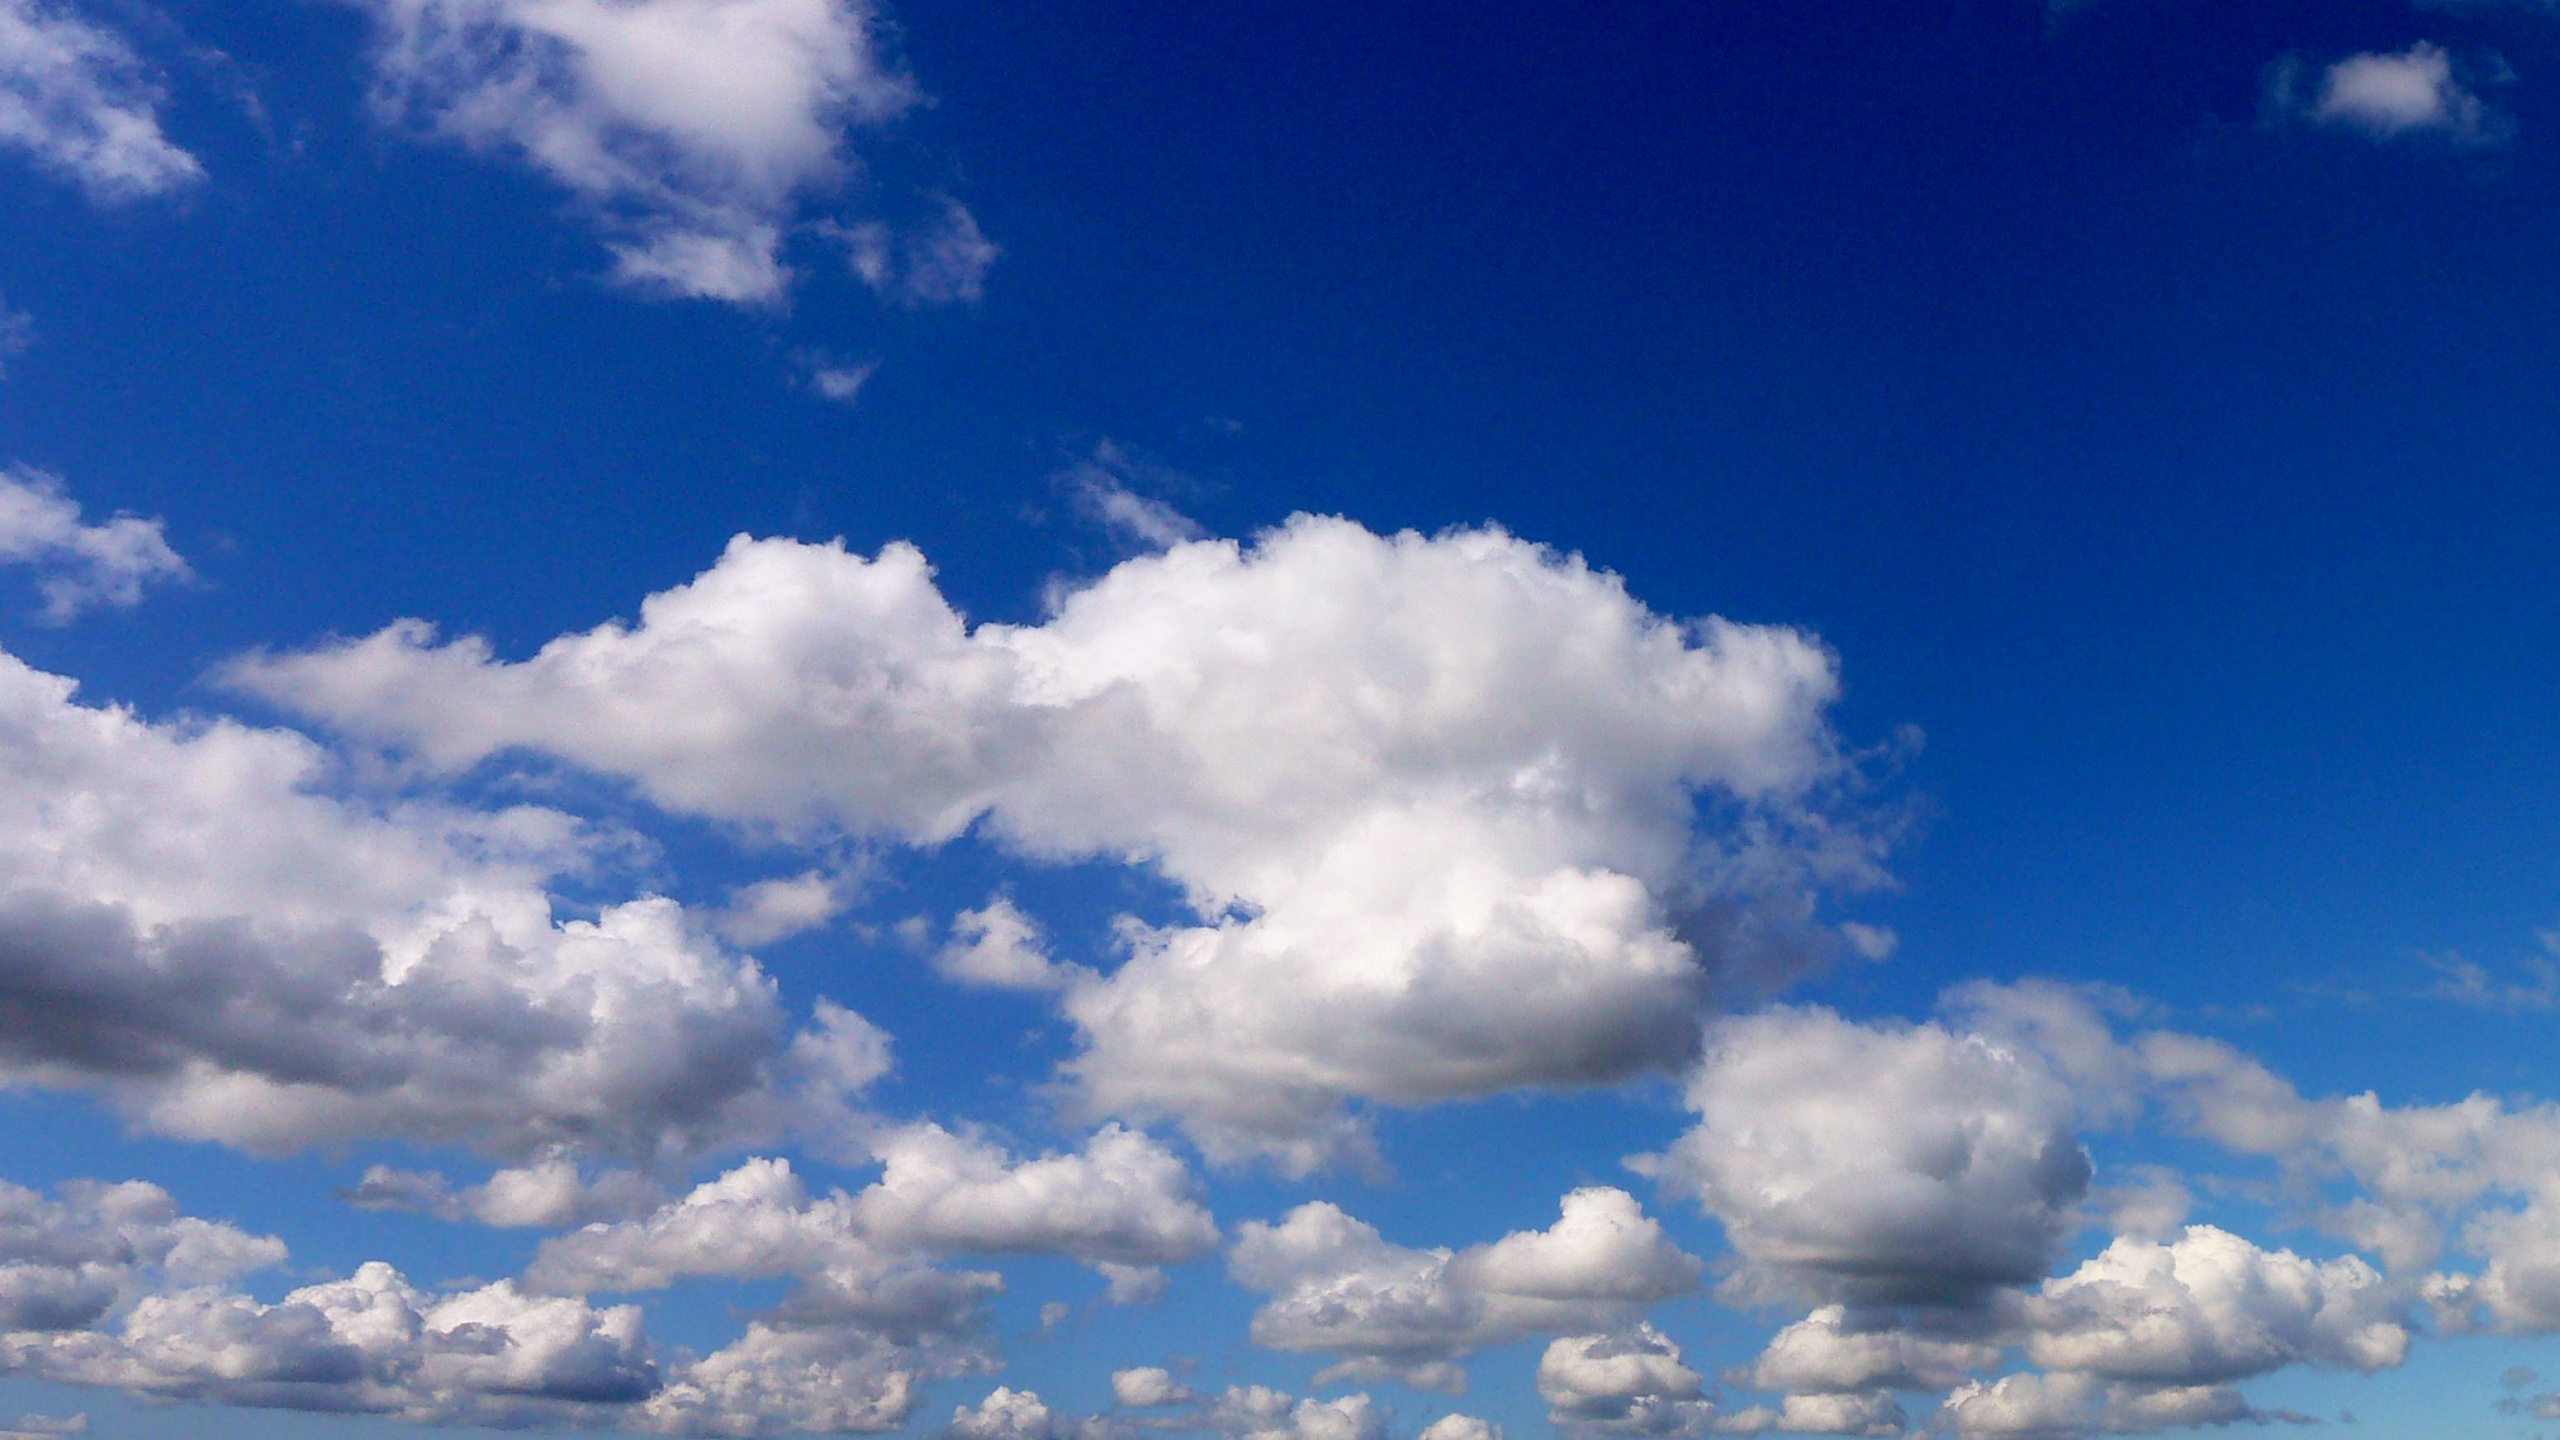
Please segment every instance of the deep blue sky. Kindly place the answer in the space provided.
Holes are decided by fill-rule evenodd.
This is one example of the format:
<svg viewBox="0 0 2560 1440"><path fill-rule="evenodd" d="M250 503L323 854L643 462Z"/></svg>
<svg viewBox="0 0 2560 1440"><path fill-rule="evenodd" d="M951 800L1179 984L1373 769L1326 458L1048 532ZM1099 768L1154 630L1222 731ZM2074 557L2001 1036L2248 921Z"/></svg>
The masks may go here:
<svg viewBox="0 0 2560 1440"><path fill-rule="evenodd" d="M1908 815L1889 890L1838 909L1900 933L1897 957L1796 992L1860 1015L1920 1015L1956 980L2034 975L2110 982L2162 1002L2179 1027L2227 1035L2314 1094L2375 1089L2392 1104L2549 1089L2550 1013L2496 1014L2427 998L2426 955L2458 954L2512 975L2560 917L2560 484L2560 26L2536 7L2147 0L1793 4L895 5L890 46L933 100L855 147L868 167L840 204L893 218L954 195L1003 250L976 303L916 308L878 299L805 233L786 307L651 300L612 285L576 205L528 167L408 135L366 110L367 18L346 5L95 4L166 79L163 125L209 176L178 195L112 205L0 155L0 299L33 317L36 340L0 378L0 459L56 472L90 510L159 516L200 582L62 629L13 611L7 648L105 701L277 717L204 679L224 659L424 617L518 657L702 571L731 533L918 543L973 619L1035 621L1049 580L1098 574L1127 552L1076 513L1060 474L1106 439L1143 460L1155 492L1214 534L1247 536L1300 510L1427 532L1482 522L1588 557L1660 613L1801 625L1840 657L1847 741L1882 748L1913 726L1926 743L1877 772L1876 802ZM2273 72L2441 44L2498 120L2486 141L2372 133L2270 113ZM1628 1130L1439 1235L1429 1194L1390 1187L1350 1207L1417 1243L1461 1244L1546 1220L1556 1191L1673 1132L1654 1092ZM287 1233L301 1256L361 1258L315 1199L310 1236L251 1213L244 1161L193 1149L213 1211ZM923 1058L941 993L918 974L860 1002ZM796 378L808 352L879 365L850 408L818 399ZM1274 1214L1316 1192L1252 1175L1219 1180L1219 1219ZM993 861L963 853L902 881L937 905L971 903ZM1445 1114L1452 1154L1543 1123L1492 1103ZM921 1107L957 1107L976 1041L910 1077ZM858 946L845 938L775 953L784 976L839 974ZM740 863L709 834L669 821L665 844L710 871ZM1523 1362L1478 1383L1536 1431ZM2319 1393L2323 1413L2390 1387L2421 1387L2424 1367ZM115 1164L108 1121L48 1098L99 1138L82 1174Z"/></svg>

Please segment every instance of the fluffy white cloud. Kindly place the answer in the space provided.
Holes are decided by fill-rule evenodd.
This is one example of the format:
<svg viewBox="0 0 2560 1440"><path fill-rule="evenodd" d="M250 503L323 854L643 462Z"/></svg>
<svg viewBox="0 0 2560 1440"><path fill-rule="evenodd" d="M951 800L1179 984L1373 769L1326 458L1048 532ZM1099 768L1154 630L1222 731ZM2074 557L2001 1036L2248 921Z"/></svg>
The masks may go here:
<svg viewBox="0 0 2560 1440"><path fill-rule="evenodd" d="M1971 1305L2042 1277L2074 1222L2093 1170L2075 1137L2073 1094L2031 1054L1937 1025L1860 1025L1821 1009L1779 1009L1717 1023L1687 1095L1701 1122L1663 1154L1639 1162L1674 1192L1692 1195L1722 1222L1745 1266L1726 1286L1737 1297L1795 1294L1866 1304Z"/></svg>
<svg viewBox="0 0 2560 1440"><path fill-rule="evenodd" d="M2406 1297L2354 1256L2317 1263L2286 1250L2268 1251L2217 1227L2194 1225L2168 1244L2121 1237L2069 1275L2048 1282L2027 1309L2027 1357L2042 1367L2155 1386L2187 1387L2232 1381L2298 1363L2371 1371L2400 1364L2412 1338L2403 1318Z"/></svg>
<svg viewBox="0 0 2560 1440"><path fill-rule="evenodd" d="M1048 955L1046 938L1037 922L1022 912L1009 897L999 894L977 909L960 911L953 921L951 940L935 956L934 965L943 975L962 984L986 988L1041 991L1062 990L1091 976L1079 967L1061 965Z"/></svg>
<svg viewBox="0 0 2560 1440"><path fill-rule="evenodd" d="M1438 1418L1418 1432L1416 1440L1505 1440L1502 1427L1477 1417L1460 1413L1452 1413Z"/></svg>
<svg viewBox="0 0 2560 1440"><path fill-rule="evenodd" d="M421 125L476 149L513 153L587 201L602 224L623 281L672 294L753 303L776 302L789 284L780 244L802 196L841 181L853 164L842 143L847 126L891 119L918 98L911 80L880 53L876 17L866 0L349 0L375 19L376 104L388 118Z"/></svg>
<svg viewBox="0 0 2560 1440"><path fill-rule="evenodd" d="M885 1040L862 1019L821 1000L813 1027L792 1036L773 985L751 961L719 951L673 902L652 897L604 907L589 920L558 917L545 887L555 877L593 869L602 839L556 811L369 802L330 795L332 760L300 735L220 721L147 722L127 711L77 704L71 683L0 654L0 1073L12 1082L100 1092L132 1121L157 1132L272 1152L378 1136L465 1146L513 1160L567 1151L658 1160L769 1138L794 1125L841 1128L841 1096L886 1068Z"/></svg>
<svg viewBox="0 0 2560 1440"><path fill-rule="evenodd" d="M1680 1348L1647 1324L1624 1332L1563 1337L1549 1343L1536 1369L1537 1391L1550 1407L1550 1422L1575 1433L1689 1437L1703 1434L1714 1418L1714 1405L1701 1397L1705 1377L1682 1362Z"/></svg>
<svg viewBox="0 0 2560 1440"><path fill-rule="evenodd" d="M1146 1267L1192 1260L1216 1247L1218 1228L1196 1198L1196 1184L1178 1157L1142 1133L1107 1124L1079 1152L1018 1162L996 1146L921 1123L893 1131L873 1141L884 1171L853 1203L855 1224L882 1243L911 1249L981 1253L1053 1253L1099 1266Z"/></svg>
<svg viewBox="0 0 2560 1440"><path fill-rule="evenodd" d="M2503 139L2509 127L2456 73L2452 57L2441 47L2421 40L2403 52L2358 54L2326 66L2314 84L2306 87L2298 60L2277 67L2268 100L2271 111L2321 125L2356 130L2381 141L2408 135L2435 135L2462 144L2481 144Z"/></svg>
<svg viewBox="0 0 2560 1440"><path fill-rule="evenodd" d="M26 565L40 571L45 620L64 624L84 610L99 606L128 608L139 603L146 584L187 579L190 569L167 542L161 521L120 514L100 524L84 523L81 506L66 494L57 476L20 466L0 469L0 564ZM7 319L0 316L0 363L7 358Z"/></svg>
<svg viewBox="0 0 2560 1440"><path fill-rule="evenodd" d="M754 1159L636 1221L594 1224L544 1242L526 1276L539 1288L574 1293L662 1288L690 1276L805 1277L811 1282L793 1313L827 1310L898 1330L954 1330L996 1281L992 1275L941 1271L924 1261L953 1252L1058 1254L1100 1268L1123 1295L1155 1266L1193 1259L1216 1245L1217 1227L1196 1201L1194 1180L1176 1157L1145 1136L1111 1125L1095 1135L1081 1152L1018 1161L990 1144L925 1124L887 1131L872 1142L884 1166L879 1180L859 1193L812 1197L785 1159Z"/></svg>
<svg viewBox="0 0 2560 1440"><path fill-rule="evenodd" d="M195 157L166 139L157 117L161 94L127 41L49 0L0 0L0 148L24 151L44 168L76 182L98 200L122 200L172 191L201 178L202 167Z"/></svg>
<svg viewBox="0 0 2560 1440"><path fill-rule="evenodd" d="M1522 1232L1462 1252L1397 1246L1326 1201L1301 1206L1275 1225L1241 1225L1230 1268L1240 1283L1273 1296L1253 1317L1251 1335L1258 1344L1289 1351L1331 1353L1344 1358L1325 1377L1395 1378L1426 1388L1460 1390L1465 1378L1454 1362L1479 1349L1531 1335L1620 1325L1654 1303L1693 1290L1704 1266L1678 1249L1624 1191L1595 1186L1566 1195L1557 1224L1544 1231Z"/></svg>
<svg viewBox="0 0 2560 1440"><path fill-rule="evenodd" d="M1116 1371L1111 1375L1111 1387L1115 1401L1120 1405L1139 1408L1159 1407L1187 1403L1195 1397L1163 1367L1135 1367Z"/></svg>
<svg viewBox="0 0 2560 1440"><path fill-rule="evenodd" d="M1253 544L1183 543L1060 595L1046 624L969 628L937 591L920 554L896 545L867 560L836 547L740 539L696 582L647 599L638 622L562 637L525 662L500 662L477 640L440 644L416 622L312 653L244 661L234 681L448 772L518 747L626 778L665 808L798 835L853 834L936 844L973 825L1034 859L1110 858L1152 866L1188 895L1197 923L1124 927L1124 963L1069 987L1061 1001L1084 1043L1069 1069L1092 1113L1176 1117L1217 1156L1267 1152L1303 1168L1359 1146L1346 1101L1416 1104L1519 1087L1604 1083L1687 1059L1708 996L1791 973L1830 941L1804 920L1814 889L1872 878L1873 843L1821 799L1843 763L1823 713L1838 687L1830 656L1798 632L1710 620L1681 626L1648 612L1612 577L1494 530L1381 537L1348 522L1301 517Z"/></svg>
<svg viewBox="0 0 2560 1440"><path fill-rule="evenodd" d="M1909 1418L1889 1392L1874 1391L1857 1393L1821 1393L1789 1395L1778 1409L1760 1405L1716 1418L1714 1428L1718 1433L1739 1434L1777 1433L1801 1435L1897 1436L1903 1434Z"/></svg>
<svg viewBox="0 0 2560 1440"><path fill-rule="evenodd" d="M1227 1440L1384 1440L1386 1413L1366 1393L1329 1400L1297 1399L1262 1386L1230 1387L1207 1412L1204 1422Z"/></svg>
<svg viewBox="0 0 2560 1440"><path fill-rule="evenodd" d="M1968 1336L1938 1337L1886 1326L1856 1328L1845 1306L1827 1305L1779 1331L1747 1370L1731 1377L1760 1389L1807 1395L1892 1390L1944 1390L1959 1384L1967 1373L1997 1365L2002 1347Z"/></svg>
<svg viewBox="0 0 2560 1440"><path fill-rule="evenodd" d="M1953 1393L1939 1412L1938 1428L1964 1440L2049 1440L2095 1433L2147 1433L2168 1429L2275 1420L2302 1421L2307 1418L2285 1412L2263 1412L2251 1407L2235 1389L2216 1385L2150 1388L2110 1385L2088 1375L2025 1373L2009 1375L1992 1382L1971 1382Z"/></svg>
<svg viewBox="0 0 2560 1440"><path fill-rule="evenodd" d="M283 1262L287 1250L277 1238L255 1236L226 1224L183 1216L169 1193L149 1183L101 1184L83 1181L65 1185L58 1200L0 1181L0 1333L69 1331L87 1328L116 1306L129 1305L161 1287L214 1285Z"/></svg>
<svg viewBox="0 0 2560 1440"><path fill-rule="evenodd" d="M348 1277L295 1288L271 1305L222 1287L239 1276L283 1263L286 1250L276 1239L181 1215L167 1194L152 1185L66 1184L57 1200L0 1184L0 1373L122 1390L160 1399L387 1415L424 1423L625 1428L740 1437L803 1430L892 1429L914 1410L926 1379L984 1366L976 1352L932 1336L906 1344L841 1323L758 1319L739 1342L700 1360L655 1355L634 1306L595 1307L576 1297L530 1294L508 1281L452 1293L422 1291L386 1264L366 1263Z"/></svg>

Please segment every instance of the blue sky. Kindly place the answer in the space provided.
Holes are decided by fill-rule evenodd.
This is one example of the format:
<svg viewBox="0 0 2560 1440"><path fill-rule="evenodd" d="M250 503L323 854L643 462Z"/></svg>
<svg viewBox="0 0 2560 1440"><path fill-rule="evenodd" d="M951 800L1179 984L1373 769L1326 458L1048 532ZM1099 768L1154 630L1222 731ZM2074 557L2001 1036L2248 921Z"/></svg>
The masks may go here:
<svg viewBox="0 0 2560 1440"><path fill-rule="evenodd" d="M0 1434L379 1436L479 1429L1030 1440L1594 1440L1743 1433L2070 1436L2302 1421L2370 1437L2541 1436L2560 1419L2560 1118L2546 1059L2560 996L2560 601L2550 334L2560 319L2560 21L2535 3L1288 7L991 9L914 0L0 0Z"/></svg>

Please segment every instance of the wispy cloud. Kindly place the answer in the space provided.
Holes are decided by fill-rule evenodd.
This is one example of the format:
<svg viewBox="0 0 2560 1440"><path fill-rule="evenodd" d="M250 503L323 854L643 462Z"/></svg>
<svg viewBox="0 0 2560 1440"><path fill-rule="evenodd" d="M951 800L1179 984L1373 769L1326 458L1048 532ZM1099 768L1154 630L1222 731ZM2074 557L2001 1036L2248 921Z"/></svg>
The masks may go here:
<svg viewBox="0 0 2560 1440"><path fill-rule="evenodd" d="M100 201L128 200L174 191L202 178L200 161L164 136L157 116L162 93L124 37L39 0L0 0L0 148L24 152L41 167L74 182Z"/></svg>

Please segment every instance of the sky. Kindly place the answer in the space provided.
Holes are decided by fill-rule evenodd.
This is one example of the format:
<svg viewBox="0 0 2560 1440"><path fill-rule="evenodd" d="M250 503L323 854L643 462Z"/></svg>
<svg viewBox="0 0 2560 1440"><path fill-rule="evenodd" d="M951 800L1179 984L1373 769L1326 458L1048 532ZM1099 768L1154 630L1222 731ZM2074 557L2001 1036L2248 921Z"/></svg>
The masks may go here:
<svg viewBox="0 0 2560 1440"><path fill-rule="evenodd" d="M934 0L0 0L0 1438L891 1434L927 1440L1688 1440L1756 1433L2018 1440L2279 1425L2384 1440L2560 1435L2560 583L2559 13L2533 0L1873 0L1825 5L969 6Z"/></svg>

